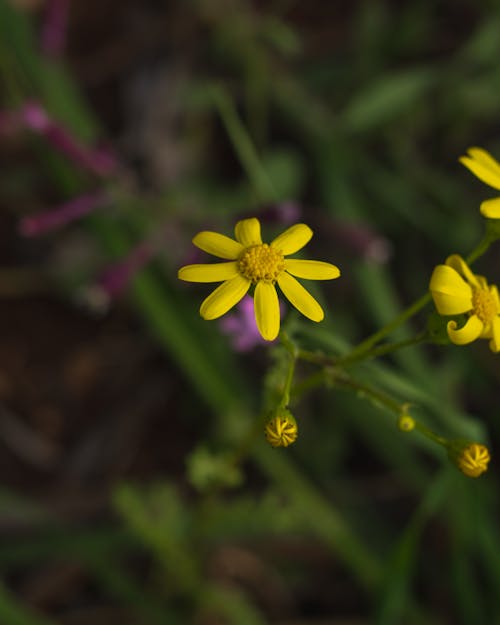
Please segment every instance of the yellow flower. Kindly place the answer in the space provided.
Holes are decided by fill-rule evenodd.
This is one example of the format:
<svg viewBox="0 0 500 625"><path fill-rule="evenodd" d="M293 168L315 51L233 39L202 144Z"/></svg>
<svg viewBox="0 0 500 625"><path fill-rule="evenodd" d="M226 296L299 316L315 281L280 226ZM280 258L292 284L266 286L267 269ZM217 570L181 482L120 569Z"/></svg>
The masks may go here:
<svg viewBox="0 0 500 625"><path fill-rule="evenodd" d="M484 149L475 147L468 149L468 155L460 157L459 161L465 166L478 178L483 182L495 189L500 190L500 163L495 159ZM491 219L500 219L500 196L481 203L480 210L484 217Z"/></svg>
<svg viewBox="0 0 500 625"><path fill-rule="evenodd" d="M478 477L487 470L491 458L487 447L481 444L475 443L471 443L462 449L460 453L456 457L456 463L461 472L470 477Z"/></svg>
<svg viewBox="0 0 500 625"><path fill-rule="evenodd" d="M451 341L458 345L467 344L479 338L491 339L489 345L493 352L500 352L500 301L497 287L489 285L484 277L473 274L465 261L458 255L452 255L447 259L445 264L436 266L431 277L429 288L439 314L444 315L452 315L467 314L468 318L464 326L458 330L456 321L450 321L447 326L447 332Z"/></svg>
<svg viewBox="0 0 500 625"><path fill-rule="evenodd" d="M298 430L296 422L292 415L287 411L282 414L274 417L266 424L265 431L266 440L274 447L286 447L294 443L298 436Z"/></svg>
<svg viewBox="0 0 500 625"><path fill-rule="evenodd" d="M290 227L269 244L262 242L260 223L255 217L237 222L235 228L235 240L219 233L205 231L197 234L193 239L193 243L204 251L229 261L221 263L188 265L179 270L178 277L183 280L195 282L223 282L201 303L200 314L206 320L216 319L227 312L242 299L253 284L254 288L254 309L257 326L263 338L270 341L278 336L280 325L280 315L279 304L275 282L288 299L303 315L318 323L325 317L321 306L293 276L306 279L325 280L338 278L341 272L335 265L319 261L284 258L295 253L305 246L312 236L312 230L306 225L300 223Z"/></svg>

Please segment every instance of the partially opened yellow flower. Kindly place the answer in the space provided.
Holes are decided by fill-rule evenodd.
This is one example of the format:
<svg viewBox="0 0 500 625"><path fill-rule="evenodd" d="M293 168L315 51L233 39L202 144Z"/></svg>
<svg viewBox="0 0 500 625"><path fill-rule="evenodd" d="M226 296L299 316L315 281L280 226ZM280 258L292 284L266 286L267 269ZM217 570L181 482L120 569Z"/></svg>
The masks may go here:
<svg viewBox="0 0 500 625"><path fill-rule="evenodd" d="M193 239L193 243L200 249L230 262L189 265L181 268L177 274L180 279L193 282L223 282L201 304L200 313L203 318L209 320L215 319L226 313L243 298L253 284L254 288L254 309L257 326L264 339L272 341L278 336L280 325L280 312L275 282L287 298L302 314L314 321L319 322L325 317L320 305L293 276L306 279L325 280L338 278L341 272L335 265L319 261L285 258L303 248L313 235L312 231L306 224L297 224L289 228L269 244L262 242L260 223L255 217L237 222L235 229L235 240L219 233L206 231L198 233Z"/></svg>
<svg viewBox="0 0 500 625"><path fill-rule="evenodd" d="M451 341L458 345L467 344L479 338L490 339L489 348L494 352L500 351L500 300L497 287L489 285L484 277L473 274L465 261L458 255L452 255L446 261L444 265L439 265L435 268L431 277L429 288L439 314L444 315L455 315L466 314L468 318L463 327L457 328L457 321L450 321L447 325L447 332Z"/></svg>
<svg viewBox="0 0 500 625"><path fill-rule="evenodd" d="M477 147L474 147L467 150L468 155L460 157L459 161L465 166L478 178L483 182L495 189L500 190L500 163L485 150ZM496 197L482 202L480 206L480 210L484 217L491 219L500 219L500 197Z"/></svg>

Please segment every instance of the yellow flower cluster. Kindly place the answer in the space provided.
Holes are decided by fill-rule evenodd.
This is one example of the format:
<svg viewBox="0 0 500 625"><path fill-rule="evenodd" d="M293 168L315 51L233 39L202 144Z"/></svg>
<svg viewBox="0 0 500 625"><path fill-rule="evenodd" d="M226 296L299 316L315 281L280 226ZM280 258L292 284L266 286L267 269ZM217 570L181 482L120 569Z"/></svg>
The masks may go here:
<svg viewBox="0 0 500 625"><path fill-rule="evenodd" d="M249 292L253 295L255 320L259 332L266 341L273 341L278 336L281 322L277 287L299 312L312 321L319 322L325 317L320 305L297 279L314 280L331 280L340 277L340 269L331 263L290 257L302 249L312 237L312 230L303 223L295 224L267 244L262 241L260 220L252 218L236 222L233 238L211 231L202 231L193 238L193 242L198 248L224 261L216 263L187 265L178 270L179 279L190 282L211 283L222 283L205 298L200 307L200 315L207 320L217 319L226 313ZM497 286L488 283L485 277L473 273L467 261L457 254L453 254L442 264L436 266L430 278L429 290L439 315L451 317L446 326L448 337L455 345L466 345L478 339L487 339L492 352L500 352L500 298ZM478 477L487 470L490 457L488 449L483 445L466 441L446 441L415 420L407 411L409 404L403 404L397 423L400 431L409 432L417 429L436 442L448 448L449 457L464 474L471 477ZM267 423L264 430L267 441L274 447L287 447L295 442L298 435L297 423L287 408L290 383L293 376L293 363L288 385L282 401ZM461 163L483 182L500 191L500 163L482 148L473 147L459 159ZM491 220L500 220L500 196L482 202L480 209L483 216ZM500 228L490 221L485 238L469 258L478 258L495 238L500 238ZM374 335L377 339L384 335L380 332ZM418 301L425 303L427 298Z"/></svg>

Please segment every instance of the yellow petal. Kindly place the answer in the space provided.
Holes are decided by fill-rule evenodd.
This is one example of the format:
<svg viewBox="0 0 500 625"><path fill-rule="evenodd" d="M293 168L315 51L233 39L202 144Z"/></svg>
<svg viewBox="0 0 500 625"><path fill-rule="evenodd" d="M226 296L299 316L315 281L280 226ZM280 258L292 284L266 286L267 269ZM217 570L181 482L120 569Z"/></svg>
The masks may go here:
<svg viewBox="0 0 500 625"><path fill-rule="evenodd" d="M438 312L443 315L449 315L460 314L472 310L472 289L453 268L446 265L438 265L434 270L430 281L429 288Z"/></svg>
<svg viewBox="0 0 500 625"><path fill-rule="evenodd" d="M500 198L495 198L483 201L480 206L480 211L483 216L490 219L500 219Z"/></svg>
<svg viewBox="0 0 500 625"><path fill-rule="evenodd" d="M338 278L340 275L340 270L335 265L320 261L293 259L285 259L285 269L291 274L300 278L318 280L328 280Z"/></svg>
<svg viewBox="0 0 500 625"><path fill-rule="evenodd" d="M453 254L446 259L445 264L453 269L463 277L464 277L469 284L476 288L480 288L480 276L476 276L470 269L468 265L465 261L461 256L457 254Z"/></svg>
<svg viewBox="0 0 500 625"><path fill-rule="evenodd" d="M262 244L260 223L258 219L254 218L247 219L237 222L235 229L235 235L237 239L243 246L247 247Z"/></svg>
<svg viewBox="0 0 500 625"><path fill-rule="evenodd" d="M255 287L254 300L254 306L256 322L260 333L265 340L271 341L275 339L278 335L280 327L280 313L278 297L274 285L260 280Z"/></svg>
<svg viewBox="0 0 500 625"><path fill-rule="evenodd" d="M299 223L289 228L271 242L271 246L282 251L284 255L292 254L303 248L311 238L313 234L312 230L305 224Z"/></svg>
<svg viewBox="0 0 500 625"><path fill-rule="evenodd" d="M470 156L463 156L458 160L473 173L477 177L482 181L492 187L500 190L500 165L487 152L479 148L471 148L468 152Z"/></svg>
<svg viewBox="0 0 500 625"><path fill-rule="evenodd" d="M491 296L492 296L496 306L497 313L500 314L500 298L499 294L498 289L495 285L493 285L489 287L489 288Z"/></svg>
<svg viewBox="0 0 500 625"><path fill-rule="evenodd" d="M447 326L447 330L449 338L454 344L461 345L467 344L477 339L482 333L484 326L483 322L475 315L471 315L463 327L457 330L457 325L455 321L450 321Z"/></svg>
<svg viewBox="0 0 500 625"><path fill-rule="evenodd" d="M298 309L303 315L314 321L319 322L324 318L324 313L321 307L311 294L294 278L289 274L284 272L279 275L277 280L280 288L284 294L294 307Z"/></svg>
<svg viewBox="0 0 500 625"><path fill-rule="evenodd" d="M489 346L492 352L496 353L500 351L500 317L496 316L493 321L491 329L492 333L492 337L490 343L489 341Z"/></svg>
<svg viewBox="0 0 500 625"><path fill-rule="evenodd" d="M234 260L233 262L206 264L195 264L182 267L178 272L178 278L185 281L194 282L201 282L205 283L214 282L221 282L229 279L238 274L237 264Z"/></svg>
<svg viewBox="0 0 500 625"><path fill-rule="evenodd" d="M231 260L235 260L242 252L244 248L240 243L224 235L214 232L204 231L197 234L192 240L193 244L204 251L217 257Z"/></svg>
<svg viewBox="0 0 500 625"><path fill-rule="evenodd" d="M215 289L202 303L200 309L200 314L204 319L209 320L215 319L223 315L242 299L250 287L251 282L245 278L238 274L233 278L225 282Z"/></svg>
<svg viewBox="0 0 500 625"><path fill-rule="evenodd" d="M472 147L467 150L468 154L471 158L489 168L492 172L497 173L500 177L500 163L487 151L482 148L476 147Z"/></svg>

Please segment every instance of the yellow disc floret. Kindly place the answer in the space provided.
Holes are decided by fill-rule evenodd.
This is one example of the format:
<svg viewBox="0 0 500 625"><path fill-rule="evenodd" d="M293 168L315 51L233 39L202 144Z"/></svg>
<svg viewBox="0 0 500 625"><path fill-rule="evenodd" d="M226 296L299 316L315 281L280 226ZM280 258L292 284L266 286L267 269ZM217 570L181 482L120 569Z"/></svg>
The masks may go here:
<svg viewBox="0 0 500 625"><path fill-rule="evenodd" d="M456 460L458 468L467 476L476 478L478 477L487 470L490 460L490 456L488 448L482 444L472 443L463 448L460 454L458 454Z"/></svg>
<svg viewBox="0 0 500 625"><path fill-rule="evenodd" d="M499 312L497 303L490 289L491 288L473 288L472 299L473 313L486 325L490 324Z"/></svg>
<svg viewBox="0 0 500 625"><path fill-rule="evenodd" d="M279 250L267 244L260 244L246 248L241 255L238 261L238 270L242 275L250 280L255 284L260 281L274 282L284 269L285 265L283 253Z"/></svg>
<svg viewBox="0 0 500 625"><path fill-rule="evenodd" d="M286 447L294 443L298 435L298 429L294 418L290 415L285 414L274 417L266 424L265 431L265 435L268 442L274 447Z"/></svg>

